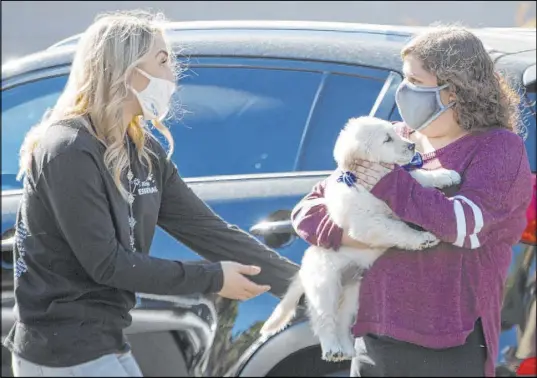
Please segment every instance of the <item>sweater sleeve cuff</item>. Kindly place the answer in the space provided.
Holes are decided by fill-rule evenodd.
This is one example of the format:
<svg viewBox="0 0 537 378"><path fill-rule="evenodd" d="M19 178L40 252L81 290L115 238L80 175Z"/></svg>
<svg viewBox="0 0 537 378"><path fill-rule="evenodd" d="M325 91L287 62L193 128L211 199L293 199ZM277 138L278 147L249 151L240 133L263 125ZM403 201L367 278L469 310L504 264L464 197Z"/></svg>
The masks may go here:
<svg viewBox="0 0 537 378"><path fill-rule="evenodd" d="M187 273L187 284L192 286L191 292L197 292L203 294L212 294L220 292L223 286L224 278L221 263L212 263L205 260L200 260L202 261L186 262L182 263L184 268Z"/></svg>
<svg viewBox="0 0 537 378"><path fill-rule="evenodd" d="M211 275L210 283L207 293L211 294L220 292L222 290L224 282L224 277L222 268L221 263L212 263L205 266L207 273Z"/></svg>
<svg viewBox="0 0 537 378"><path fill-rule="evenodd" d="M322 230L319 234L319 245L323 247L337 251L340 249L342 243L343 229L338 226L329 219L327 214L328 221L324 224L325 230ZM321 223L321 227L324 226Z"/></svg>

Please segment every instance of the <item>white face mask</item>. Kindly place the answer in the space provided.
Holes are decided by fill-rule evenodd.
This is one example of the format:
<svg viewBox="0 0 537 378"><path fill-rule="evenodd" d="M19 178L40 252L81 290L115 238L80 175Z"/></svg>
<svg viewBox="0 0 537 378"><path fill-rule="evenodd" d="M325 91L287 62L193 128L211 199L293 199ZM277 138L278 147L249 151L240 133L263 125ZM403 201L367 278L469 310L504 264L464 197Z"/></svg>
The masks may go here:
<svg viewBox="0 0 537 378"><path fill-rule="evenodd" d="M168 80L151 76L139 68L135 68L150 81L145 89L138 93L132 86L131 89L136 96L139 102L143 112L143 116L145 120L160 120L165 117L168 111L171 98L176 88L176 84Z"/></svg>

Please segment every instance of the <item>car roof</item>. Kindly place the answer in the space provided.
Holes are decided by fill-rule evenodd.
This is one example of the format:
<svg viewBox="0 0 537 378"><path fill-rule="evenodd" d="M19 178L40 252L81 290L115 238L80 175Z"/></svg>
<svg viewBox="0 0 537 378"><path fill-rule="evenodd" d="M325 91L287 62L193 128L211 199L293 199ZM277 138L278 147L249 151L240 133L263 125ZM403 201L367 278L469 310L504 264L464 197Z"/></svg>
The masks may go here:
<svg viewBox="0 0 537 378"><path fill-rule="evenodd" d="M427 29L427 27L308 21L251 21L212 21L174 22L166 24L167 34L174 51L190 57L214 56L257 57L331 62L344 64L372 66L400 72L401 66L400 50L413 35ZM502 64L507 61L506 70L515 71L521 78L525 69L535 64L535 54L536 42L535 29L503 28L472 29L482 40L495 59L511 56L510 60L501 58ZM70 65L80 33L58 43L43 51L22 58L2 66L2 80L44 68ZM530 51L533 53L522 56L518 56L520 51Z"/></svg>

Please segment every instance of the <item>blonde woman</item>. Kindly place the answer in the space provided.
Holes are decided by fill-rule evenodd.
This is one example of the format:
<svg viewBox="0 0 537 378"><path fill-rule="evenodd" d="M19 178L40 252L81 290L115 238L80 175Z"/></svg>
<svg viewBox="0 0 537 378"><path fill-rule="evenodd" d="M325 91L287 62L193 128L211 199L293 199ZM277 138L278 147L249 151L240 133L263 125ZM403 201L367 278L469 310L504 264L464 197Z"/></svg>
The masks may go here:
<svg viewBox="0 0 537 378"><path fill-rule="evenodd" d="M172 134L158 121L167 114L175 83L173 55L165 41L159 17L139 13L104 15L88 28L80 40L67 86L50 114L27 135L21 150L20 176L24 178L24 194L18 214L16 232L15 311L17 321L3 344L12 352L14 376L142 376L124 338L123 329L131 324L129 312L135 305L135 292L162 294L216 293L227 298L245 300L269 290L268 286L255 284L243 275L259 275L260 267L227 261L216 263L187 263L160 259L147 256L157 224L201 255L213 261L227 259L249 263L264 261L282 276L291 276L298 268L243 232L227 224L210 210L184 183L169 157L173 149ZM166 138L170 147L168 154L147 129L143 121L150 121ZM256 281L264 281L261 274Z"/></svg>
<svg viewBox="0 0 537 378"><path fill-rule="evenodd" d="M531 199L531 173L523 139L517 134L519 97L495 71L493 62L479 39L468 30L458 27L436 27L414 38L402 50L404 80L396 93L396 103L404 122L396 126L403 136L416 143L424 169L433 170L440 167L455 170L462 175L462 184L441 191L420 186L403 167L387 167L369 162L357 162L356 178L377 197L385 202L400 219L436 235L443 242L428 250L410 252L393 248L379 258L362 279L359 310L353 332L359 338L358 351L370 358L368 362L355 358L352 376L462 377L495 375L494 366L498 353L502 292L511 259L512 246L518 242L525 227L525 214ZM321 182L295 209L293 223L299 235L310 243L337 251L341 245L363 247L330 219L325 206L317 203L323 197L325 182Z"/></svg>

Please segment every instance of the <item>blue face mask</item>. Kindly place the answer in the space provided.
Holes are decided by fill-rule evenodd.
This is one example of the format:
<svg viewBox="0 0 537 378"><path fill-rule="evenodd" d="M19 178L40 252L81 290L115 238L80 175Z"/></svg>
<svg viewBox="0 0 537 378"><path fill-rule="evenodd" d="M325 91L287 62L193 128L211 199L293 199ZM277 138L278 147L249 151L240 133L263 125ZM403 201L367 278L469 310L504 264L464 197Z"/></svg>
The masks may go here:
<svg viewBox="0 0 537 378"><path fill-rule="evenodd" d="M444 106L440 97L441 90L447 88L448 84L437 87L427 87L417 86L405 80L400 85L396 92L395 98L398 109L401 116L406 125L416 131L423 129L436 119L449 108L454 105L454 102Z"/></svg>

